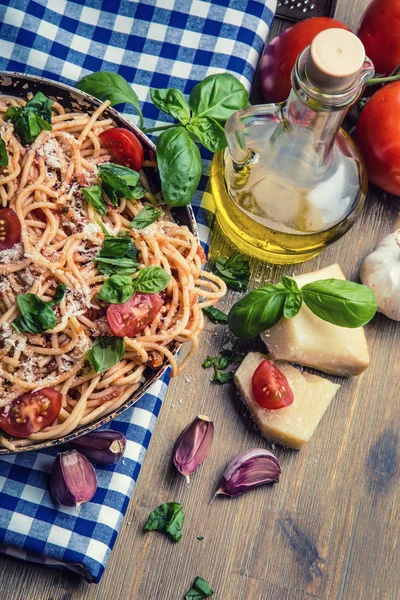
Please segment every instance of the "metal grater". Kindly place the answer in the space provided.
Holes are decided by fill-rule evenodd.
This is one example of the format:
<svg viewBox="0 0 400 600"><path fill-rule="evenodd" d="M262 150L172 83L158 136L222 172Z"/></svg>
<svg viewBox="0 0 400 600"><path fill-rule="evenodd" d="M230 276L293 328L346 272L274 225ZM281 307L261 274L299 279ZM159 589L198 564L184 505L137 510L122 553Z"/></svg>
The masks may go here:
<svg viewBox="0 0 400 600"><path fill-rule="evenodd" d="M330 17L334 16L337 0L278 0L276 16L290 20L296 21L300 21L308 18L325 16Z"/></svg>

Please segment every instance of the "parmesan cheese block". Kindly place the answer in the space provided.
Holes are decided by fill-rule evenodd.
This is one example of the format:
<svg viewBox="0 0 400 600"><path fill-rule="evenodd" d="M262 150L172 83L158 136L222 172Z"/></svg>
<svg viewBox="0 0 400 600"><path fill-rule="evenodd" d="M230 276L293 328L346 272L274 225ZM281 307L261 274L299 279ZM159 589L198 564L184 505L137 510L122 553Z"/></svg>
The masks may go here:
<svg viewBox="0 0 400 600"><path fill-rule="evenodd" d="M322 377L305 372L302 373L297 369L285 362L272 361L286 377L294 395L294 402L289 406L275 410L267 409L260 406L255 401L252 390L252 376L259 364L267 357L260 353L249 353L241 364L234 376L235 382L241 394L243 400L264 437L271 441L293 449L300 449L310 439L329 404L340 386Z"/></svg>
<svg viewBox="0 0 400 600"><path fill-rule="evenodd" d="M354 329L336 326L319 318L303 303L299 312L294 318L288 319L282 317L278 323L270 329L261 334L262 339L267 346L270 358L287 361L314 368L330 374L349 377L361 374L369 365L370 361L366 338L362 327ZM339 265L335 264L323 269L294 277L300 288L310 282L329 278L346 279Z"/></svg>

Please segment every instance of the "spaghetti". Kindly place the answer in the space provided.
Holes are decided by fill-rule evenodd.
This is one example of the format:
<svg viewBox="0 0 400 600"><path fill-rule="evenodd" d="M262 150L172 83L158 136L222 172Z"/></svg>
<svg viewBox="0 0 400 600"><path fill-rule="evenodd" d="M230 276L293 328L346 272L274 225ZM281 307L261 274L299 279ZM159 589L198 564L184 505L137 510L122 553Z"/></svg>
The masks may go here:
<svg viewBox="0 0 400 600"><path fill-rule="evenodd" d="M165 214L145 229L133 229L129 224L145 205L156 202L143 172L140 181L147 191L141 200L121 199L117 207L110 207L99 225L99 215L84 199L81 189L98 182L98 165L112 161L112 157L99 141L100 133L115 126L113 120L102 116L109 103L105 102L91 114L65 111L59 103L53 102L52 131L43 130L30 147L22 146L5 114L8 106L25 106L24 100L4 96L0 100L1 137L7 145L9 165L0 172L0 206L14 209L21 226L21 241L9 249L0 251L0 408L9 405L23 394L45 388L57 390L62 396L61 410L55 423L20 440L0 436L0 444L10 449L60 437L113 411L129 399L144 381L146 367L159 368L165 363L170 363L172 376L178 375L185 364L177 365L173 350L176 344L191 342L191 350L184 362L196 351L204 320L202 308L216 303L226 292L225 284L214 274L202 271L202 250L196 237L188 229L173 222ZM172 278L162 294L163 306L149 325L134 337L125 337L125 355L116 365L101 373L92 371L86 360L87 352L99 336L113 335L106 318L104 304L98 298L99 291L107 277L99 271L94 259L104 243L104 228L111 236L129 235L138 253L139 268L155 265L165 270ZM57 320L56 327L41 334L16 332L10 323L20 315L17 300L19 294L33 293L45 302L51 300L59 283L66 286L65 296L54 309Z"/></svg>

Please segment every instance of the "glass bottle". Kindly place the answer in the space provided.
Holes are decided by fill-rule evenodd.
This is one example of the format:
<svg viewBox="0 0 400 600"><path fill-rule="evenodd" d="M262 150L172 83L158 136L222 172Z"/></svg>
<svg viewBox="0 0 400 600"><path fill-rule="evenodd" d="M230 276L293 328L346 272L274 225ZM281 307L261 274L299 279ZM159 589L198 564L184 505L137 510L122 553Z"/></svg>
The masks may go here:
<svg viewBox="0 0 400 600"><path fill-rule="evenodd" d="M245 254L276 264L294 264L313 258L328 245L339 238L354 224L364 205L368 178L361 156L349 135L340 128L347 111L359 97L367 79L373 76L374 68L358 38L346 30L330 29L319 34L310 46L300 54L292 74L292 90L286 103L255 106L241 110L230 117L225 126L228 148L214 157L211 170L211 188L216 208L217 224L228 238Z"/></svg>

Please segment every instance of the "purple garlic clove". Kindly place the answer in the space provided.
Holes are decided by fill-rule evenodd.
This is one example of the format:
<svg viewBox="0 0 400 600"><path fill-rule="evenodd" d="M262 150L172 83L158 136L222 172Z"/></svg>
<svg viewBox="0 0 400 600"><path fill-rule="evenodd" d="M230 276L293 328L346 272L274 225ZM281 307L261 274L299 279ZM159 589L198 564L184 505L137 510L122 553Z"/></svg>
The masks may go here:
<svg viewBox="0 0 400 600"><path fill-rule="evenodd" d="M126 443L126 438L123 433L108 429L109 430L94 431L70 442L65 445L69 448L75 449L82 453L92 462L104 465L109 465L117 463L121 459L125 449Z"/></svg>
<svg viewBox="0 0 400 600"><path fill-rule="evenodd" d="M277 459L272 453L264 449L254 448L243 452L236 456L228 465L223 473L221 485L216 494L223 494L232 497L238 496L259 486L270 483L278 483L281 469Z"/></svg>
<svg viewBox="0 0 400 600"><path fill-rule="evenodd" d="M199 415L182 432L178 438L175 445L173 455L173 461L175 466L180 473L186 477L189 484L189 476L195 472L208 455L213 440L214 426L212 421L207 416Z"/></svg>
<svg viewBox="0 0 400 600"><path fill-rule="evenodd" d="M97 477L93 467L87 458L75 450L69 450L69 451L58 454L54 463L50 482L51 490L56 500L61 504L67 506L75 506L78 510L82 504L91 500L95 493L97 488Z"/></svg>

